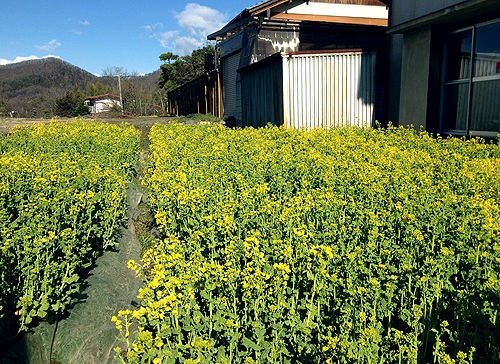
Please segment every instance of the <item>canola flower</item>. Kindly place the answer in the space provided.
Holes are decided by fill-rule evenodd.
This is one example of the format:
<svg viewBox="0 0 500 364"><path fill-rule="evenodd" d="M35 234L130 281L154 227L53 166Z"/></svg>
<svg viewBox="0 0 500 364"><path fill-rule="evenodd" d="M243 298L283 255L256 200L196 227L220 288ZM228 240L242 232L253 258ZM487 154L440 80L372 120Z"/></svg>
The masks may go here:
<svg viewBox="0 0 500 364"><path fill-rule="evenodd" d="M140 261L128 263L145 282L139 293L141 307L117 314L125 345L116 349L122 361L130 363L410 363L422 362L461 363L499 361L498 312L500 245L500 147L477 140L442 139L398 127L385 130L350 128L303 131L274 128L231 130L218 126L168 125L151 128L151 150L146 182L150 192L150 207L162 236ZM138 328L129 334L122 322L133 323Z"/></svg>
<svg viewBox="0 0 500 364"><path fill-rule="evenodd" d="M79 290L80 276L104 250L115 245L114 233L124 217L126 206L126 187L139 152L139 133L131 126L109 124L77 120L67 123L53 121L48 125L36 124L31 127L16 129L0 140L0 333L7 333L18 325L20 331L26 330L37 321L64 311L75 292Z"/></svg>

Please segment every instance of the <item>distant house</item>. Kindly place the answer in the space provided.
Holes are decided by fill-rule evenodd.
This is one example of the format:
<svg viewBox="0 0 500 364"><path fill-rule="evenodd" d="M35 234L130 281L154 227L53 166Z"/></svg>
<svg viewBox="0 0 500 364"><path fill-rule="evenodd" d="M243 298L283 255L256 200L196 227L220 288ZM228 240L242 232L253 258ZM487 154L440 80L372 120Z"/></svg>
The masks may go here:
<svg viewBox="0 0 500 364"><path fill-rule="evenodd" d="M264 125L268 122L295 127L330 127L351 122L361 125L371 125L377 117L383 118L385 111L385 83L387 75L387 36L388 12L386 4L376 0L268 0L247 8L220 30L208 36L208 40L215 40L220 51L220 62L222 70L222 91L224 116L235 120L237 125Z"/></svg>
<svg viewBox="0 0 500 364"><path fill-rule="evenodd" d="M412 124L421 126L429 131L455 135L496 137L500 130L500 0L447 0L433 1L411 0L384 0L390 7L390 26L389 30L391 47L390 63L391 65L389 98L394 101L389 106L389 118L402 124Z"/></svg>
<svg viewBox="0 0 500 364"><path fill-rule="evenodd" d="M122 105L119 96L114 95L110 94L103 94L105 95L100 95L89 97L85 99L84 104L89 107L91 113L95 113L106 112L114 110L118 108L120 110L122 109Z"/></svg>

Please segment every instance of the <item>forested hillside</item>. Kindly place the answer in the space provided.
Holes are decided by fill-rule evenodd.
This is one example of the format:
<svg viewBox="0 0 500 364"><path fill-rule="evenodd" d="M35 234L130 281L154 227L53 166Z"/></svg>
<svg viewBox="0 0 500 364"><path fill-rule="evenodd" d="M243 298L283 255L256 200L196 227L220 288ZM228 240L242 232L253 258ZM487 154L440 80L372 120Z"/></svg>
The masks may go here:
<svg viewBox="0 0 500 364"><path fill-rule="evenodd" d="M85 96L93 96L100 93L112 93L119 94L117 78L108 74L103 77L99 77L69 63L57 58L45 58L47 59L34 60L0 66L0 116L8 116L12 110L15 116L24 117L50 118L56 115L55 106L57 101L69 92L80 92ZM159 75L159 71L144 76L130 75L124 74L122 80L122 92L124 96L125 110L131 113L145 115L161 113L161 100L157 84Z"/></svg>

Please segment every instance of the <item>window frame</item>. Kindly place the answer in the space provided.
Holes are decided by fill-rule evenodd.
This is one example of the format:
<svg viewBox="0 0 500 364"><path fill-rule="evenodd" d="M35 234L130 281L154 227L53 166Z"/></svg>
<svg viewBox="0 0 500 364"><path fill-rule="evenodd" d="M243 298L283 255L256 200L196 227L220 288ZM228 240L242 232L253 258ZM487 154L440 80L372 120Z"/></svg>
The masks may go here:
<svg viewBox="0 0 500 364"><path fill-rule="evenodd" d="M496 18L491 20L475 24L448 32L445 38L441 77L440 106L439 129L442 134L450 134L469 137L471 136L496 137L500 134L500 132L473 130L471 128L471 117L473 94L473 86L478 83L488 81L500 80L500 74L485 76L474 76L476 58L477 28L497 23L500 24L500 18ZM458 34L466 31L470 31L472 40L471 45L469 70L469 74L468 78L462 79L446 80L446 75L448 64L448 56L449 38L454 34ZM467 96L466 122L465 129L447 129L443 128L445 115L444 116L445 108L444 102L445 98L445 90L447 86L462 85L466 83L468 87Z"/></svg>

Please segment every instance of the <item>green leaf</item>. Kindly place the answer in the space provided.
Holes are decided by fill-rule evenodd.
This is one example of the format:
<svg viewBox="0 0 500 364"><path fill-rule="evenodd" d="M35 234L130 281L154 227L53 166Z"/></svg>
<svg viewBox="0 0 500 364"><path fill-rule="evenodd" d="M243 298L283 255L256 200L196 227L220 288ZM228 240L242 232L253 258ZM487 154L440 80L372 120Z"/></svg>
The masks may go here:
<svg viewBox="0 0 500 364"><path fill-rule="evenodd" d="M243 337L242 342L242 343L247 349L255 351L261 351L262 349L260 346L253 341L247 338L248 337Z"/></svg>

